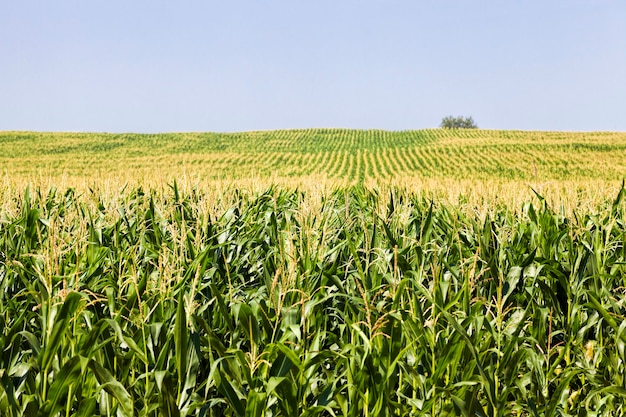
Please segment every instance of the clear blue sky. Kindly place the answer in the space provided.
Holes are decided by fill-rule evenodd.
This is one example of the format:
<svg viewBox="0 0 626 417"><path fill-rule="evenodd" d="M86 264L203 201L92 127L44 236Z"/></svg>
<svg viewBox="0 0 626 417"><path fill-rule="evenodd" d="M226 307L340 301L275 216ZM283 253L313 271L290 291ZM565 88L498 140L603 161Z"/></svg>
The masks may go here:
<svg viewBox="0 0 626 417"><path fill-rule="evenodd" d="M316 127L376 128L398 130L437 127L444 115L472 116L481 128L544 130L626 130L626 1L622 0L265 0L178 1L144 0L0 0L0 130L147 132L186 131L232 131Z"/></svg>

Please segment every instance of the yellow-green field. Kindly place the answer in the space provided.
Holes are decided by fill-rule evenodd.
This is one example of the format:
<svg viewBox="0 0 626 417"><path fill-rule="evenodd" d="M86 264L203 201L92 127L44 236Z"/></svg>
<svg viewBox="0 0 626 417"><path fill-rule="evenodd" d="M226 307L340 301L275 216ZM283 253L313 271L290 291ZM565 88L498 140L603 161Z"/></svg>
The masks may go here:
<svg viewBox="0 0 626 417"><path fill-rule="evenodd" d="M373 187L393 186L435 193L454 201L458 195L490 201L504 199L517 204L529 198L531 187L551 198L575 206L584 202L602 199L615 194L626 173L626 133L606 132L583 133L437 129L397 132L375 130L310 129L235 133L195 133L139 134L7 132L0 132L0 169L5 183L21 187L28 183L44 186L105 187L114 191L125 183L162 186L176 179L179 183L223 189L227 185L261 190L269 184L287 185L291 188L317 189L360 183Z"/></svg>
<svg viewBox="0 0 626 417"><path fill-rule="evenodd" d="M175 177L185 174L209 179L288 178L310 177L349 182L366 180L389 181L418 178L547 180L572 180L587 179L620 180L626 172L626 133L571 133L471 130L430 130L395 132L373 130L312 129L224 134L211 133L131 134L0 132L0 167L11 176L36 177L43 175L96 178L106 176L128 179L162 177Z"/></svg>

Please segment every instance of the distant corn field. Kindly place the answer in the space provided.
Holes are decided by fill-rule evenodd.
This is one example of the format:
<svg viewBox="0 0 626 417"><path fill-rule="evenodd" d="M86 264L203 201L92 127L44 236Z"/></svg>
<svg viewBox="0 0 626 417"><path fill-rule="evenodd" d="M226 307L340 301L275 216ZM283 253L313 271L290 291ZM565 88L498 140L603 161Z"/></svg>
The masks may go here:
<svg viewBox="0 0 626 417"><path fill-rule="evenodd" d="M213 416L546 415L621 415L625 414L626 208L624 184L623 134L466 131L367 132L335 129L234 134L132 135L0 133L0 163L5 176L0 193L0 416Z"/></svg>
<svg viewBox="0 0 626 417"><path fill-rule="evenodd" d="M394 181L401 178L502 179L543 181L590 179L621 180L626 171L626 133L595 132L588 133L538 132L439 129L399 132L374 130L311 129L262 132L231 133L129 134L0 132L0 166L5 174L34 178L38 176L97 177L114 175L125 179L141 177L151 178L155 175L175 178L185 174L213 179L278 178L320 177L349 183L373 179L377 181Z"/></svg>

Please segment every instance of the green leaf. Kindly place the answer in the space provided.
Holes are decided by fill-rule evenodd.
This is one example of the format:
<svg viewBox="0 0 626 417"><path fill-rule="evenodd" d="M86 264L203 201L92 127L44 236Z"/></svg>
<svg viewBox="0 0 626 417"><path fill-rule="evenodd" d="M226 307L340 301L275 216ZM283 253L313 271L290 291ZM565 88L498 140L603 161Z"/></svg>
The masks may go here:
<svg viewBox="0 0 626 417"><path fill-rule="evenodd" d="M88 362L86 358L79 356L75 356L66 362L55 377L54 381L50 387L48 394L48 398L43 408L48 415L53 415L63 408L64 404L67 400L68 393L71 387L79 387Z"/></svg>
<svg viewBox="0 0 626 417"><path fill-rule="evenodd" d="M239 396L230 382L227 375L224 375L222 371L218 370L220 378L218 385L218 391L224 395L235 412L239 416L245 416L246 405L244 401Z"/></svg>
<svg viewBox="0 0 626 417"><path fill-rule="evenodd" d="M160 395L158 401L161 415L169 417L176 417L180 416L180 411L176 403L176 392L170 372L165 371L160 371L154 375Z"/></svg>
<svg viewBox="0 0 626 417"><path fill-rule="evenodd" d="M63 335L67 332L69 321L73 318L81 300L81 295L76 292L70 292L67 296L61 309L56 316L54 324L49 337L45 342L43 347L41 359L41 368L47 371L54 356L62 343Z"/></svg>
<svg viewBox="0 0 626 417"><path fill-rule="evenodd" d="M246 417L262 417L266 409L266 402L267 404L266 394L255 391L251 391L248 393L245 414Z"/></svg>
<svg viewBox="0 0 626 417"><path fill-rule="evenodd" d="M87 398L81 398L78 410L77 409L76 417L93 417L97 404L97 398L93 397Z"/></svg>
<svg viewBox="0 0 626 417"><path fill-rule="evenodd" d="M122 416L127 417L132 417L134 414L134 409L132 397L130 395L121 383L114 378L108 370L103 367L94 360L90 360L88 365L100 385L100 388L103 389L117 400L119 404Z"/></svg>
<svg viewBox="0 0 626 417"><path fill-rule="evenodd" d="M177 375L178 375L178 391L180 396L183 386L187 369L188 333L186 311L185 313L183 291L180 291L179 295L174 327L175 358Z"/></svg>
<svg viewBox="0 0 626 417"><path fill-rule="evenodd" d="M116 336L117 335L119 343L124 342L133 353L140 359L143 364L148 364L148 360L144 352L131 337L126 336L122 330L121 326L116 320L110 319L104 319L115 332Z"/></svg>

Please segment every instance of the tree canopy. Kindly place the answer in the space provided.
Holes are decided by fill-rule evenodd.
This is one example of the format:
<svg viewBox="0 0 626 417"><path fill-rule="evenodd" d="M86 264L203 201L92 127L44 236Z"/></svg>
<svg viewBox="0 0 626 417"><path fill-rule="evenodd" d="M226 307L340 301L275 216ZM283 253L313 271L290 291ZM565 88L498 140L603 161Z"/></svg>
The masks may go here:
<svg viewBox="0 0 626 417"><path fill-rule="evenodd" d="M472 117L452 116L447 116L442 119L440 126L441 128L456 129L474 129L478 128Z"/></svg>

